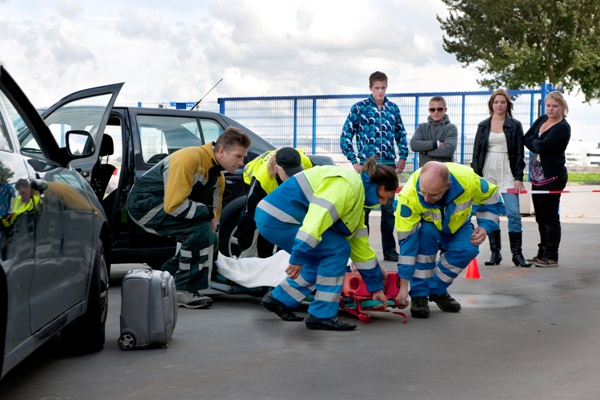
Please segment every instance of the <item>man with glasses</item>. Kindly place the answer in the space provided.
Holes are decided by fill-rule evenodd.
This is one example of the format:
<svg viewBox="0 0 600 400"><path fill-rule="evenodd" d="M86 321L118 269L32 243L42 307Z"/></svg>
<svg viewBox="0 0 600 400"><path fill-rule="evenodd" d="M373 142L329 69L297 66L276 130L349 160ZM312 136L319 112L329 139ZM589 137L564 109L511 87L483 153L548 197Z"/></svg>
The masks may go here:
<svg viewBox="0 0 600 400"><path fill-rule="evenodd" d="M386 97L388 78L383 72L377 71L369 76L369 87L371 94L368 99L363 100L353 105L344 125L340 140L340 145L342 152L350 162L355 170L360 173L363 165L370 157L375 156L377 163L393 167L398 175L404 171L408 154L408 148L406 138L406 132L398 106ZM393 197L387 203L381 206L381 218L380 225L384 260L396 262L398 257L394 235L394 221ZM365 226L369 227L369 219L370 209L365 209ZM354 139L356 143L356 152L353 143Z"/></svg>
<svg viewBox="0 0 600 400"><path fill-rule="evenodd" d="M445 163L430 161L410 176L399 195L395 221L400 249L398 272L400 278L400 288L397 299L406 308L409 293L412 301L410 312L414 318L428 318L430 313L428 301L435 302L443 312L459 312L462 306L448 294L448 288L459 274L479 254L479 246L490 232L498 229L500 207L498 203L498 187L480 177L469 167L454 163ZM476 212L477 228L471 222L472 204L479 205ZM438 248L444 249L436 264Z"/></svg>
<svg viewBox="0 0 600 400"><path fill-rule="evenodd" d="M430 99L428 108L429 114L427 121L419 124L410 142L410 146L412 151L419 154L419 167L423 167L429 161L452 162L457 145L457 129L455 125L451 123L449 118L446 113L447 109L445 99L441 96L435 96Z"/></svg>
<svg viewBox="0 0 600 400"><path fill-rule="evenodd" d="M129 215L134 223L149 232L157 235L174 237L178 243L175 256L165 262L161 268L175 276L178 305L192 309L207 308L212 305L212 299L198 291L209 288L209 271L218 254L218 238L217 231L225 183L223 170L233 174L243 163L251 143L249 136L239 128L229 127L214 141L201 146L194 146L180 149L169 155L136 180L128 196L127 205Z"/></svg>

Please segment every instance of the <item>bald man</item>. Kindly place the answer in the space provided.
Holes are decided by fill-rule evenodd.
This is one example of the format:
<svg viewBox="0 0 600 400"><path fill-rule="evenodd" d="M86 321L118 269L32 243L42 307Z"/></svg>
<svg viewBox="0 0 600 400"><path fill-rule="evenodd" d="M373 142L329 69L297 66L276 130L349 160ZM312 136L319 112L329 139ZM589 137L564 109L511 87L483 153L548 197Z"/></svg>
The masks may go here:
<svg viewBox="0 0 600 400"><path fill-rule="evenodd" d="M395 221L400 249L398 269L400 279L400 290L397 298L406 308L409 293L412 301L410 314L415 318L428 318L430 313L428 301L435 302L443 312L459 312L461 308L460 304L448 294L448 288L459 274L479 254L479 245L483 243L488 233L498 228L500 207L498 203L498 187L484 180L470 168L459 164L430 161L410 176L399 195ZM476 212L477 228L471 223L472 204L480 205ZM439 248L443 249L440 258L436 261Z"/></svg>

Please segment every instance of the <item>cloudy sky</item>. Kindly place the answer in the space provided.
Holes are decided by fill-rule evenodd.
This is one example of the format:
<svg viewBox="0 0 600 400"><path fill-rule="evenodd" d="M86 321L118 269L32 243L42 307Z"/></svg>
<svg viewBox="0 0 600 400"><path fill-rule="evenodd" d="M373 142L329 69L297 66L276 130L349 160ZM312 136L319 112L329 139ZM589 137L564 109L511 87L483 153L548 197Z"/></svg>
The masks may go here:
<svg viewBox="0 0 600 400"><path fill-rule="evenodd" d="M479 76L475 68L464 68L442 49L442 32L435 17L448 15L441 0L219 0L0 0L0 60L22 87L36 107L48 106L67 94L84 88L118 82L126 82L117 104L162 103L173 101L196 102L223 77L222 81L203 101L215 101L219 97L368 93L368 75L375 70L385 71L389 78L388 92L423 92L481 90L476 81ZM567 97L571 111L568 119L572 126L574 138L600 142L600 104L582 104L582 97L572 94Z"/></svg>

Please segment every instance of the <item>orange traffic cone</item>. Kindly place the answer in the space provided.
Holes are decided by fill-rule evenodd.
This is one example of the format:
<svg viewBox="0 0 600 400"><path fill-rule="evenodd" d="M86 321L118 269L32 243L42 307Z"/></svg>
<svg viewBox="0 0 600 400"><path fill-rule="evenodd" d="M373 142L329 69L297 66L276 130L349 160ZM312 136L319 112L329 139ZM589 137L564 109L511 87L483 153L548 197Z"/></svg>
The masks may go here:
<svg viewBox="0 0 600 400"><path fill-rule="evenodd" d="M465 278L474 279L478 279L481 277L480 274L477 260L475 257L468 265L466 269Z"/></svg>

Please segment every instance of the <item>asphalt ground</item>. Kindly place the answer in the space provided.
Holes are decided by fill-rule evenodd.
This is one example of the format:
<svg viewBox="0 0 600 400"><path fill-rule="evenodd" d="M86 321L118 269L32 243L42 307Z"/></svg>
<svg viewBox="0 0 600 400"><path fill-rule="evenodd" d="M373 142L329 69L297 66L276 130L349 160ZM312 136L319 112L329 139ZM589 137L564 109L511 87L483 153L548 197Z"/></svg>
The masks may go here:
<svg viewBox="0 0 600 400"><path fill-rule="evenodd" d="M570 186L566 189L582 191L563 195L561 204L562 238L558 268L516 268L510 260L506 219L502 218L503 262L497 266L484 266L490 252L486 241L482 246L477 261L481 279L468 279L460 275L449 291L464 306L459 314L443 313L432 302L430 319L411 319L404 325L400 316L387 313L372 313L372 323L364 324L342 312L341 317L358 323L358 329L350 332L310 331L302 323L282 321L259 305L259 298L245 295L214 294L214 306L208 310L191 310L180 308L174 336L168 348L123 351L118 348L120 301L120 279L126 270L137 265L114 265L113 269L105 347L100 353L75 357L62 355L57 340L50 341L0 381L0 399L213 399L346 399L365 398L398 399L597 399L600 392L600 270L600 193L592 193L598 186ZM537 226L532 215L523 218L524 236L524 255L535 256L538 240ZM377 213L372 213L373 246L381 256ZM387 269L395 270L394 263L384 262Z"/></svg>

